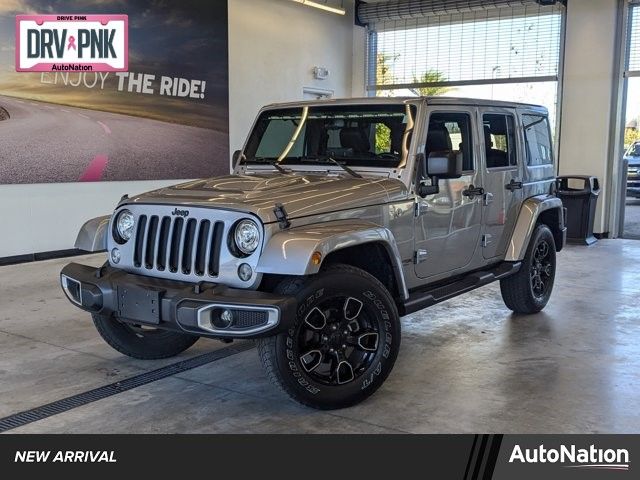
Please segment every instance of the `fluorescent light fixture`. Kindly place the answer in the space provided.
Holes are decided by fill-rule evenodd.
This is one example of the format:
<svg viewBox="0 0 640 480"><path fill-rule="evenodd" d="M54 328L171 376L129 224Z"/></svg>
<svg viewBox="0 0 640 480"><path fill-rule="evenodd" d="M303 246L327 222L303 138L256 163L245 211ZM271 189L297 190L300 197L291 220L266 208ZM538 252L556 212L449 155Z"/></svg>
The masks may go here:
<svg viewBox="0 0 640 480"><path fill-rule="evenodd" d="M323 10L341 15L345 15L347 11L343 8L339 7L334 7L324 3L320 3L315 1L309 0L292 0L298 3Z"/></svg>

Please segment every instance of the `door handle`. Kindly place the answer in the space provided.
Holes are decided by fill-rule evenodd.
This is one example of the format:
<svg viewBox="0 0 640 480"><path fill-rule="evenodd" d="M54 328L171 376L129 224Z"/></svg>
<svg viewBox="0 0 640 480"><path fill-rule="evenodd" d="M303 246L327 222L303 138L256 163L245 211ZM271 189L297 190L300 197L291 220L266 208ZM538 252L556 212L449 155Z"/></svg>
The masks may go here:
<svg viewBox="0 0 640 480"><path fill-rule="evenodd" d="M517 181L512 178L510 182L510 183L505 186L506 189L512 192L516 190L517 189L522 189L523 187L523 182L519 181Z"/></svg>
<svg viewBox="0 0 640 480"><path fill-rule="evenodd" d="M472 200L475 196L479 196L484 195L485 191L482 187L475 187L472 183L468 188L462 191L462 195L467 197Z"/></svg>

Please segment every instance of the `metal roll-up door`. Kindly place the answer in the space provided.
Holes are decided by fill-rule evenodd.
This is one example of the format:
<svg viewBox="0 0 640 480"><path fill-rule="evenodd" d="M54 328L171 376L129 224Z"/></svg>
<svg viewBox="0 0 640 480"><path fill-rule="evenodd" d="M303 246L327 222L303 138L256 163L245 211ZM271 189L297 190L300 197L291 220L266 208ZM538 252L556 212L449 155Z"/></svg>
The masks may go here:
<svg viewBox="0 0 640 480"><path fill-rule="evenodd" d="M358 4L359 21L366 23L368 33L366 49L367 55L366 90L372 95L406 95L408 91L423 95L453 94L460 97L468 94L461 88L482 85L517 84L521 90L531 83L544 84L545 94L502 99L546 104L554 117L558 81L561 68L561 55L565 9L564 3L551 0L392 0ZM476 91L470 91L471 96L477 96Z"/></svg>
<svg viewBox="0 0 640 480"><path fill-rule="evenodd" d="M364 25L370 25L382 22L411 19L422 17L456 14L499 8L506 8L521 7L532 4L541 4L552 5L557 3L553 0L547 1L527 0L410 0L390 0L392 1L363 2L358 5L357 13L358 21Z"/></svg>
<svg viewBox="0 0 640 480"><path fill-rule="evenodd" d="M628 20L628 30L627 37L628 39L627 54L625 69L625 77L640 77L640 1L632 1L630 4L630 8Z"/></svg>

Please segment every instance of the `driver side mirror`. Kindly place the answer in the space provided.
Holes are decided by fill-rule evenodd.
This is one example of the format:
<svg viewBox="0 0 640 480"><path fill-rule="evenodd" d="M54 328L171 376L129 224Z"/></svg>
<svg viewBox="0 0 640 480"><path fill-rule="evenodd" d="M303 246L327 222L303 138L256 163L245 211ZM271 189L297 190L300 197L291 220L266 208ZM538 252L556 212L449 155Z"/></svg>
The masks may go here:
<svg viewBox="0 0 640 480"><path fill-rule="evenodd" d="M451 179L460 178L462 175L462 156L453 151L443 151L441 152L431 152L427 160L427 165L426 172L429 177L436 177L439 179Z"/></svg>
<svg viewBox="0 0 640 480"><path fill-rule="evenodd" d="M462 156L456 152L452 151L442 151L438 152L431 152L425 161L424 153L419 155L418 161L422 163L422 170L427 177L431 179L431 186L421 182L418 189L418 194L424 198L425 196L439 193L439 180L444 179L453 179L462 177Z"/></svg>
<svg viewBox="0 0 640 480"><path fill-rule="evenodd" d="M242 151L240 150L235 150L232 156L232 170L235 170L241 159L242 155Z"/></svg>

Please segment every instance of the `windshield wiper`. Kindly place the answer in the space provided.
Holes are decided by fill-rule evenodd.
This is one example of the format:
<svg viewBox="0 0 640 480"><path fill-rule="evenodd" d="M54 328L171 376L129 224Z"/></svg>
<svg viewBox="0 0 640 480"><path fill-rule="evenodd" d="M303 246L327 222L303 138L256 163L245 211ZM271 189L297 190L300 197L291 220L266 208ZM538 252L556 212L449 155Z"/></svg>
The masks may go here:
<svg viewBox="0 0 640 480"><path fill-rule="evenodd" d="M253 162L267 164L273 167L281 173L286 174L290 173L290 171L284 168L278 164L277 160L264 157L254 157L254 158L250 160Z"/></svg>
<svg viewBox="0 0 640 480"><path fill-rule="evenodd" d="M330 163L335 165L341 168L345 171L351 175L356 178L362 178L362 176L344 164L339 162L330 156L325 157L307 157L301 158L301 161L306 162L326 163Z"/></svg>

